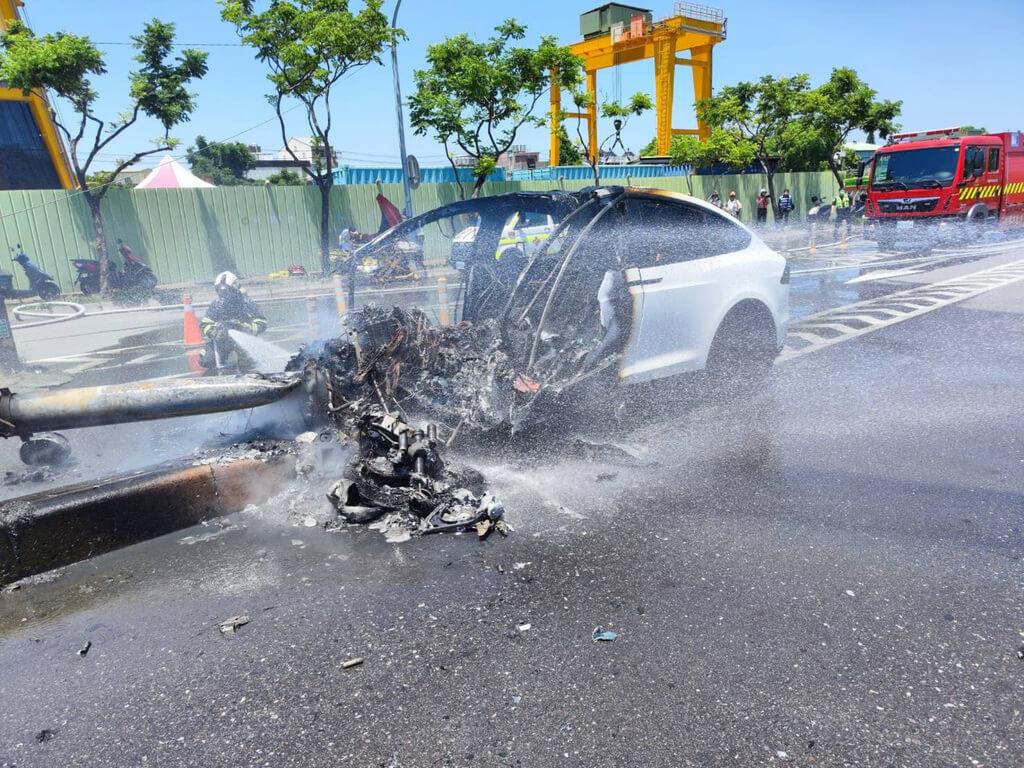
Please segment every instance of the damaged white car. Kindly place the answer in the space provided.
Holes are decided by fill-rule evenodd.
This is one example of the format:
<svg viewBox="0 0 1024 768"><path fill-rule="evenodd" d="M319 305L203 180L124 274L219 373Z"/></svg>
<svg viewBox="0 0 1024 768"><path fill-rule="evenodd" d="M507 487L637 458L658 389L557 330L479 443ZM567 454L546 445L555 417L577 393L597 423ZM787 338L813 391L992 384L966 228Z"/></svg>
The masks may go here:
<svg viewBox="0 0 1024 768"><path fill-rule="evenodd" d="M767 373L785 338L788 310L789 272L786 261L735 220L701 201L660 190L604 187L575 192L521 193L457 202L403 222L356 251L358 257L387 258L389 250L411 237L423 240L426 258L446 257L459 270L454 323L438 328L422 310L365 306L349 314L349 334L302 350L289 369L304 370L316 405L342 421L372 401L376 409L434 423L444 443L473 436L503 439L561 421L574 407L623 406L633 398L632 386L706 370L725 381L751 382ZM530 255L518 249L499 251L510 221L549 217L557 224Z"/></svg>

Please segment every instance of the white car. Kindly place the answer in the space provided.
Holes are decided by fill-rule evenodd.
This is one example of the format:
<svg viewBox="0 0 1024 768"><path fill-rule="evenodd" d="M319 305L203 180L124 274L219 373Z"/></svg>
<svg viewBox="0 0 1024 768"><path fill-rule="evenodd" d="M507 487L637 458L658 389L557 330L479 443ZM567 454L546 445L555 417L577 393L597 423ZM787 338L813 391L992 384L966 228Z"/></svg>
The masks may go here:
<svg viewBox="0 0 1024 768"><path fill-rule="evenodd" d="M785 258L770 249L751 230L710 204L681 194L654 189L603 187L578 192L518 193L458 202L410 219L364 247L370 251L418 229L427 234L428 258L449 257L462 269L456 320L495 325L501 346L516 371L516 392L527 393L546 388L562 393L585 381L605 389L608 382L630 385L708 369L735 377L753 378L766 372L783 345L788 323L789 271ZM544 224L543 241L510 257L504 241L510 237L509 225L527 215ZM428 234L432 224L447 232L452 254L444 254L441 239ZM472 228L465 227L466 215L477 217Z"/></svg>

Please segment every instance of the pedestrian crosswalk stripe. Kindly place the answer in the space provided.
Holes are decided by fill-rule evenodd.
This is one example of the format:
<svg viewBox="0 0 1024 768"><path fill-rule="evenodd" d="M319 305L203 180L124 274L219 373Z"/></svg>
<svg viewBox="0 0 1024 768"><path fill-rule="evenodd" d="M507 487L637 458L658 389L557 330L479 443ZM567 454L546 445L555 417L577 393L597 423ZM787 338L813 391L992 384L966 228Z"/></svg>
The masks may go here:
<svg viewBox="0 0 1024 768"><path fill-rule="evenodd" d="M927 284L872 299L819 312L791 323L785 346L777 361L783 362L883 328L965 300L989 291L1024 280L1024 258L1009 263L932 284ZM877 317L877 322L864 321L864 318Z"/></svg>

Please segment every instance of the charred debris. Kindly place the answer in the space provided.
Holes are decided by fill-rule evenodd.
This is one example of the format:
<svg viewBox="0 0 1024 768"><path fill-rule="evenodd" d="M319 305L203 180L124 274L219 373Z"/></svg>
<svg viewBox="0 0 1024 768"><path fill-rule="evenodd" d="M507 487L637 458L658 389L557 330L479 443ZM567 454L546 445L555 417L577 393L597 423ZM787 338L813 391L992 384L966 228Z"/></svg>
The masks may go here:
<svg viewBox="0 0 1024 768"><path fill-rule="evenodd" d="M463 274L457 322L437 327L422 310L367 305L347 317L345 334L306 346L289 364L287 371L300 373L307 392L307 419L321 428L315 439L321 467L332 446L357 445L358 452L347 452L328 496L343 521L401 527L420 533L474 528L482 536L504 528L501 505L484 492L482 476L441 456L453 443L488 449L564 431L573 404L592 403L609 394L618 375L618 359L634 315L622 270L621 233L615 223L626 191L606 188L577 193L517 194L459 202L406 221L365 246L351 260L356 264L363 257L382 259L433 224L452 241L452 262ZM526 212L551 218L549 231L529 256L519 248L499 251L507 221Z"/></svg>
<svg viewBox="0 0 1024 768"><path fill-rule="evenodd" d="M452 203L401 223L356 251L349 265L371 258L383 264L395 253L407 253L428 238L449 247L451 264L461 272L454 324L436 325L420 309L367 305L347 315L341 336L308 344L290 361L284 374L240 376L154 386L150 382L28 396L0 392L0 434L25 440L24 460L42 465L51 454L67 454L45 431L244 408L300 394L309 430L306 441L332 506L342 520L424 533L474 528L482 536L505 529L501 505L485 492L480 474L442 456L453 444L487 449L564 433L581 405L585 411L615 391L620 359L635 313L624 270L631 244L625 203L637 190L599 188L573 193L520 193ZM509 237L509 223L529 218L547 222L533 238Z"/></svg>

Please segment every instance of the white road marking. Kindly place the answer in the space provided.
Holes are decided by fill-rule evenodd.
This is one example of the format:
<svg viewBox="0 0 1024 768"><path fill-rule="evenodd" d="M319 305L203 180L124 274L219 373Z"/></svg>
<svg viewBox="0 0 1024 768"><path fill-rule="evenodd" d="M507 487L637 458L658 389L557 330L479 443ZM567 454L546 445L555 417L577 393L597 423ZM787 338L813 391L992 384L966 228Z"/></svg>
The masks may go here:
<svg viewBox="0 0 1024 768"><path fill-rule="evenodd" d="M792 324L786 345L776 362L783 362L927 313L965 300L989 291L1024 280L1024 258L1012 262L931 284L922 285L892 294L827 310L804 317ZM867 327L856 327L844 324L844 320L861 320ZM833 332L839 331L836 335L818 333L818 329L825 328ZM877 314L885 316L885 320L872 317Z"/></svg>

